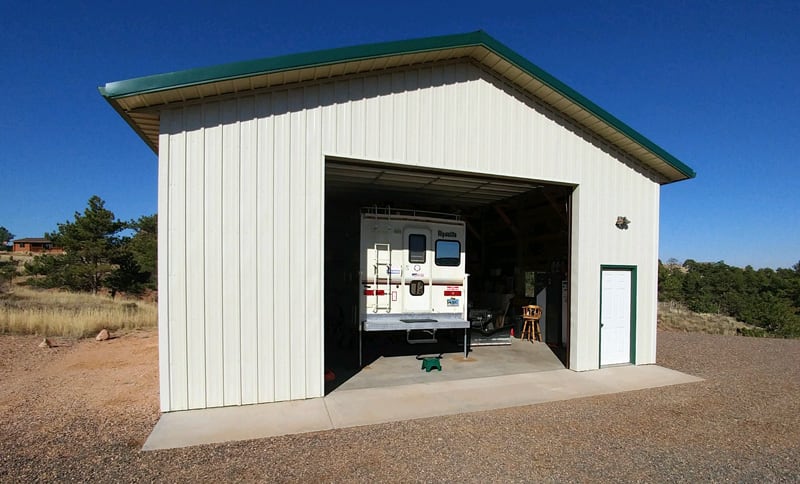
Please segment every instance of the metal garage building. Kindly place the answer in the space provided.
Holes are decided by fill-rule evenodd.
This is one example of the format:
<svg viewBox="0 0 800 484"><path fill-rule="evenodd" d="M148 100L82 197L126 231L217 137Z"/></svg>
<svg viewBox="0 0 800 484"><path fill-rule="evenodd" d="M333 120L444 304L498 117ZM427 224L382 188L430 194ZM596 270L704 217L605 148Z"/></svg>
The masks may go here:
<svg viewBox="0 0 800 484"><path fill-rule="evenodd" d="M526 270L547 273L563 299L562 320L548 336L567 349L566 365L577 372L615 363L651 364L656 358L657 262L660 185L694 177L692 169L584 97L483 32L463 34L320 51L183 71L109 83L99 89L104 97L158 155L160 399L162 411L167 411L323 397L326 323L350 318L347 304L341 304L354 286L348 263L358 249L348 245L359 206L378 204L464 213L474 240L466 248L475 272L485 276L478 288L520 284Z"/></svg>

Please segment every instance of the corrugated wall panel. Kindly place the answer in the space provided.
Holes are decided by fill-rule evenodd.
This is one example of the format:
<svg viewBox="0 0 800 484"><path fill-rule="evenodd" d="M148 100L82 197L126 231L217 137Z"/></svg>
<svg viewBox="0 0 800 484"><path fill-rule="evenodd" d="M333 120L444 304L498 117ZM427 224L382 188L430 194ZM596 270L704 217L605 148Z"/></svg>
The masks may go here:
<svg viewBox="0 0 800 484"><path fill-rule="evenodd" d="M418 122L418 140L417 155L416 162L422 164L430 164L432 157L432 150L433 122L432 89L426 86L430 86L432 81L432 73L430 68L425 68L418 71L418 85L416 86L419 99Z"/></svg>
<svg viewBox="0 0 800 484"><path fill-rule="evenodd" d="M222 129L219 103L204 104L204 206L204 309L205 318L204 322L205 340L206 396L207 407L221 406L224 402L223 379L224 357L223 353L222 252ZM200 320L193 323L200 324Z"/></svg>
<svg viewBox="0 0 800 484"><path fill-rule="evenodd" d="M420 121L420 112L418 82L418 71L409 71L406 75L406 81L405 88L407 92L406 97L405 129L406 135L404 155L404 159L409 163L418 163L419 157Z"/></svg>
<svg viewBox="0 0 800 484"><path fill-rule="evenodd" d="M350 128L352 119L350 101L350 83L346 81L335 82L334 89L334 98L333 100L337 114L336 115L335 125L337 129L336 151L344 153L352 153L351 145L352 137Z"/></svg>
<svg viewBox="0 0 800 484"><path fill-rule="evenodd" d="M658 277L658 259L650 260L649 270L642 272L639 277L643 279L642 295L639 299L642 307L639 320L644 322L641 332L644 337L637 343L639 348L647 348L647 353L640 351L637 355L637 364L655 364L657 348L657 324L647 324L652 321L657 321ZM650 199L654 201L649 214L649 227L653 235L649 249L653 254L658 254L659 233L660 229L659 221L660 209L660 185L652 185L650 189Z"/></svg>
<svg viewBox="0 0 800 484"><path fill-rule="evenodd" d="M239 202L240 180L240 129L238 109L238 101L234 99L221 103L222 141L222 303L223 316L222 333L223 365L223 400L225 405L237 405L241 403L241 308L240 285L240 209Z"/></svg>
<svg viewBox="0 0 800 484"><path fill-rule="evenodd" d="M378 95L378 77L369 77L364 79L364 100L362 101L365 105L365 115L366 121L365 126L365 130L371 130L371 136L365 135L366 144L365 147L365 157L368 159L380 159L380 142L379 137L375 135L374 131L379 128L380 121L380 117L379 113L381 101ZM330 144L327 137L323 137L323 145L327 153ZM327 122L324 122L324 132L331 130L336 130L335 126L328 128Z"/></svg>
<svg viewBox="0 0 800 484"><path fill-rule="evenodd" d="M429 160L426 165L431 166L441 165L445 157L445 135L447 128L447 121L445 109L445 98L444 93L447 89L444 85L444 71L441 66L431 67L431 78L432 80L430 89L432 98L431 107L431 118L432 122L431 139L431 155Z"/></svg>
<svg viewBox="0 0 800 484"><path fill-rule="evenodd" d="M257 164L258 135L253 96L239 99L240 137L240 168L239 195L240 217L239 222L240 238L239 242L240 266L241 349L241 404L258 403L258 347L257 256L258 247L257 232Z"/></svg>
<svg viewBox="0 0 800 484"><path fill-rule="evenodd" d="M458 123L456 126L458 133L455 144L455 150L450 160L451 165L448 167L457 170L462 170L464 166L473 166L474 152L472 143L475 143L474 138L470 137L470 126L476 127L483 124L483 119L472 116L470 112L469 103L464 102L465 99L473 99L475 95L474 91L470 89L472 83L469 82L469 76L470 66L466 64L456 64L455 69L455 73L456 77L454 114ZM462 143L465 137L474 140L470 143Z"/></svg>
<svg viewBox="0 0 800 484"><path fill-rule="evenodd" d="M169 224L168 275L169 313L168 317L170 329L169 353L170 357L170 401L172 407L188 408L187 328L186 299L186 259L185 255L186 243L186 153L185 149L186 137L182 111L173 111L166 117L167 132L172 133L169 145Z"/></svg>
<svg viewBox="0 0 800 484"><path fill-rule="evenodd" d="M323 388L323 274L324 156L337 156L434 168L446 168L578 185L573 199L572 328L571 367L579 370L597 367L599 347L599 265L620 264L639 266L639 319L643 330L637 333L637 363L655 361L655 272L657 256L658 184L622 161L612 147L597 145L579 129L535 101L526 98L471 64L448 64L307 85L162 113L159 187L160 235L162 293L160 306L162 358L162 408L174 410L202 405L215 406L322 396ZM620 231L613 224L618 214L632 219L630 230Z"/></svg>
<svg viewBox="0 0 800 484"><path fill-rule="evenodd" d="M467 96L471 99L475 109L484 114L484 119L473 120L470 124L468 136L471 139L482 139L494 135L493 128L495 124L492 117L493 111L488 108L489 98L477 82L467 82L468 91ZM466 162L472 170L485 171L489 169L491 162L492 155L489 151L489 145L485 143L477 143L473 150L472 155ZM519 126L517 130L522 129Z"/></svg>
<svg viewBox="0 0 800 484"><path fill-rule="evenodd" d="M290 182L288 186L290 192L291 202L289 209L290 220L286 231L291 241L288 255L291 273L289 277L290 297L286 300L289 304L289 316L286 321L290 329L290 335L287 342L290 348L290 399L306 399L306 339L307 309L310 305L306 295L307 283L306 254L307 234L305 229L306 211L305 130L304 91L299 88L289 91L288 105L290 113L290 144L288 161L290 166ZM319 272L319 267L314 267L314 271Z"/></svg>
<svg viewBox="0 0 800 484"><path fill-rule="evenodd" d="M268 187L274 187L274 118L270 115L272 111L271 94L257 96L255 111L258 119L257 164L257 191L256 195L257 227L257 292L256 296L258 324L258 402L270 402L275 400L275 344L274 290L275 286L274 215L275 208L273 190Z"/></svg>
<svg viewBox="0 0 800 484"><path fill-rule="evenodd" d="M159 372L160 376L159 383L160 405L161 411L168 411L172 409L171 398L171 386L172 372L170 351L169 296L169 290L162 290L169 285L169 233L170 227L169 190L170 143L171 135L166 129L162 129L159 139L158 194L158 238L157 242L158 260L158 285L161 289L158 300L158 316ZM162 127L169 125L170 114L166 112L161 115Z"/></svg>
<svg viewBox="0 0 800 484"><path fill-rule="evenodd" d="M315 276L306 277L303 288L306 304L305 325L305 369L303 398L324 395L324 305L322 281L324 281L324 233L323 229L324 211L324 169L321 147L322 125L322 115L320 109L309 109L306 113L304 162L306 166L305 175L305 217L303 221L307 231L305 235L304 254L305 269L307 273L314 272ZM307 106L319 106L319 88L313 87L306 90L305 97Z"/></svg>
<svg viewBox="0 0 800 484"><path fill-rule="evenodd" d="M378 124L374 127L370 126L368 129L372 130L377 137L378 141L378 156L380 160L389 160L393 159L394 122L394 96L391 95L392 79L390 74L383 74L378 77L378 103L377 107L378 111ZM337 130L342 128L337 125ZM377 132L374 131L377 126Z"/></svg>
<svg viewBox="0 0 800 484"><path fill-rule="evenodd" d="M457 142L461 141L459 134L459 124L463 121L458 119L455 114L458 102L462 100L457 98L458 86L456 83L456 73L455 66L451 64L447 64L442 67L442 75L443 83L447 86L443 86L437 91L442 99L442 111L444 131L442 140L442 154L441 158L432 160L432 164L439 168L452 168L459 162L455 159Z"/></svg>
<svg viewBox="0 0 800 484"><path fill-rule="evenodd" d="M204 135L202 106L196 105L185 109L184 113L187 130L186 137L186 219L185 266L187 287L186 292L188 396L188 408L206 408L205 325L191 323L205 321L204 304L205 265L196 262L204 260L204 212L203 208L205 184L204 179Z"/></svg>
<svg viewBox="0 0 800 484"><path fill-rule="evenodd" d="M406 154L407 141L409 129L407 123L407 99L406 84L407 80L405 71L398 71L391 74L391 93L388 97L393 104L392 109L391 124L389 128L391 132L391 147L392 151L391 158L399 160L407 161Z"/></svg>
<svg viewBox="0 0 800 484"><path fill-rule="evenodd" d="M352 143L350 149L350 153L355 157L365 157L366 151L366 106L363 101L364 97L364 78L357 78L349 81L349 94L354 101L351 106L351 120L349 124L352 126L351 131ZM313 99L309 99L308 104L312 105L316 104ZM309 151L309 160L315 159ZM313 109L310 113L315 111Z"/></svg>
<svg viewBox="0 0 800 484"><path fill-rule="evenodd" d="M291 396L291 323L292 319L291 294L291 280L293 276L290 258L292 244L289 229L291 222L290 212L292 203L290 188L291 179L290 152L290 122L288 112L288 94L285 90L273 93L273 112L280 113L275 115L274 130L274 186L264 188L273 192L274 218L273 238L274 242L274 270L273 274L274 294L274 350L275 372L274 376L276 401L289 400Z"/></svg>
<svg viewBox="0 0 800 484"><path fill-rule="evenodd" d="M336 142L337 132L336 128L337 124L336 120L337 112L336 106L334 101L335 87L335 83L325 83L320 85L318 90L320 109L322 121L321 144L327 146L333 146Z"/></svg>

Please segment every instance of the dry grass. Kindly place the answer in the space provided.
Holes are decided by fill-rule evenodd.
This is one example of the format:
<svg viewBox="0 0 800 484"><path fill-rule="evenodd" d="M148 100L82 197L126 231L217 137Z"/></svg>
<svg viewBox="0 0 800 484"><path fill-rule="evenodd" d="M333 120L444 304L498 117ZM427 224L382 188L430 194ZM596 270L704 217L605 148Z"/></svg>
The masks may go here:
<svg viewBox="0 0 800 484"><path fill-rule="evenodd" d="M698 332L710 334L735 335L743 331L753 331L753 326L741 322L731 317L718 314L695 313L676 301L658 302L658 328L667 331Z"/></svg>
<svg viewBox="0 0 800 484"><path fill-rule="evenodd" d="M151 328L157 326L157 304L150 302L120 299L114 300L107 296L94 296L86 294L37 290L21 286L14 286L12 292L0 295L0 333L33 334L49 337L54 336L77 338L92 336L104 328L113 331L126 331L145 328Z"/></svg>
<svg viewBox="0 0 800 484"><path fill-rule="evenodd" d="M113 300L106 296L94 296L87 294L38 290L14 284L10 293L0 293L0 333L33 334L45 336L84 337L93 335L103 328L114 331L157 327L157 304L150 302L121 299ZM672 301L658 303L658 326L659 330L729 335L739 334L742 330L748 335L759 329L723 315L695 313L679 303Z"/></svg>
<svg viewBox="0 0 800 484"><path fill-rule="evenodd" d="M23 264L28 261L32 260L35 256L35 255L23 252L0 252L0 261L16 260Z"/></svg>

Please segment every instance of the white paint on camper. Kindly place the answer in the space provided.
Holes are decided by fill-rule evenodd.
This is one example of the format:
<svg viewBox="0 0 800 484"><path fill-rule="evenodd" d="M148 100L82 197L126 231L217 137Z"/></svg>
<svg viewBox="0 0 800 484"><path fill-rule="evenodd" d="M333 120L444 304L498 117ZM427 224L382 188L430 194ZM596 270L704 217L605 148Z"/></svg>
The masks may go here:
<svg viewBox="0 0 800 484"><path fill-rule="evenodd" d="M575 186L571 218L572 240L570 274L570 369L586 370L598 367L600 265L636 265L642 276L638 286L636 364L655 362L655 330L659 177L532 97L523 95L490 72L470 62L451 61L423 66L312 82L162 110L159 158L159 235L161 408L165 411L216 406L316 397L323 395L323 255L324 163L327 156L413 167L456 170L491 176L526 178ZM632 220L629 230L618 230L613 223L620 214Z"/></svg>
<svg viewBox="0 0 800 484"><path fill-rule="evenodd" d="M388 211L375 213L368 210L361 214L360 237L360 267L362 290L359 307L362 321L374 314L424 314L435 318L437 314L455 314L462 317L466 316L466 304L467 282L465 266L466 234L466 224L455 217L441 218L431 214L423 215L410 211ZM454 248L457 252L456 257L449 257Z"/></svg>

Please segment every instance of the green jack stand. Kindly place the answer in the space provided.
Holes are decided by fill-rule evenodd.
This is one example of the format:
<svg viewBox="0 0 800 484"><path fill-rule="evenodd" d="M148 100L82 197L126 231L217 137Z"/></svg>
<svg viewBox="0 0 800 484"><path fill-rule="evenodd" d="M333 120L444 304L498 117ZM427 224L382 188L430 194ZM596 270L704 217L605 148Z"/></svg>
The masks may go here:
<svg viewBox="0 0 800 484"><path fill-rule="evenodd" d="M430 358L422 358L422 364L421 369L429 373L433 369L437 369L438 371L442 371L440 360L437 358L432 357Z"/></svg>

